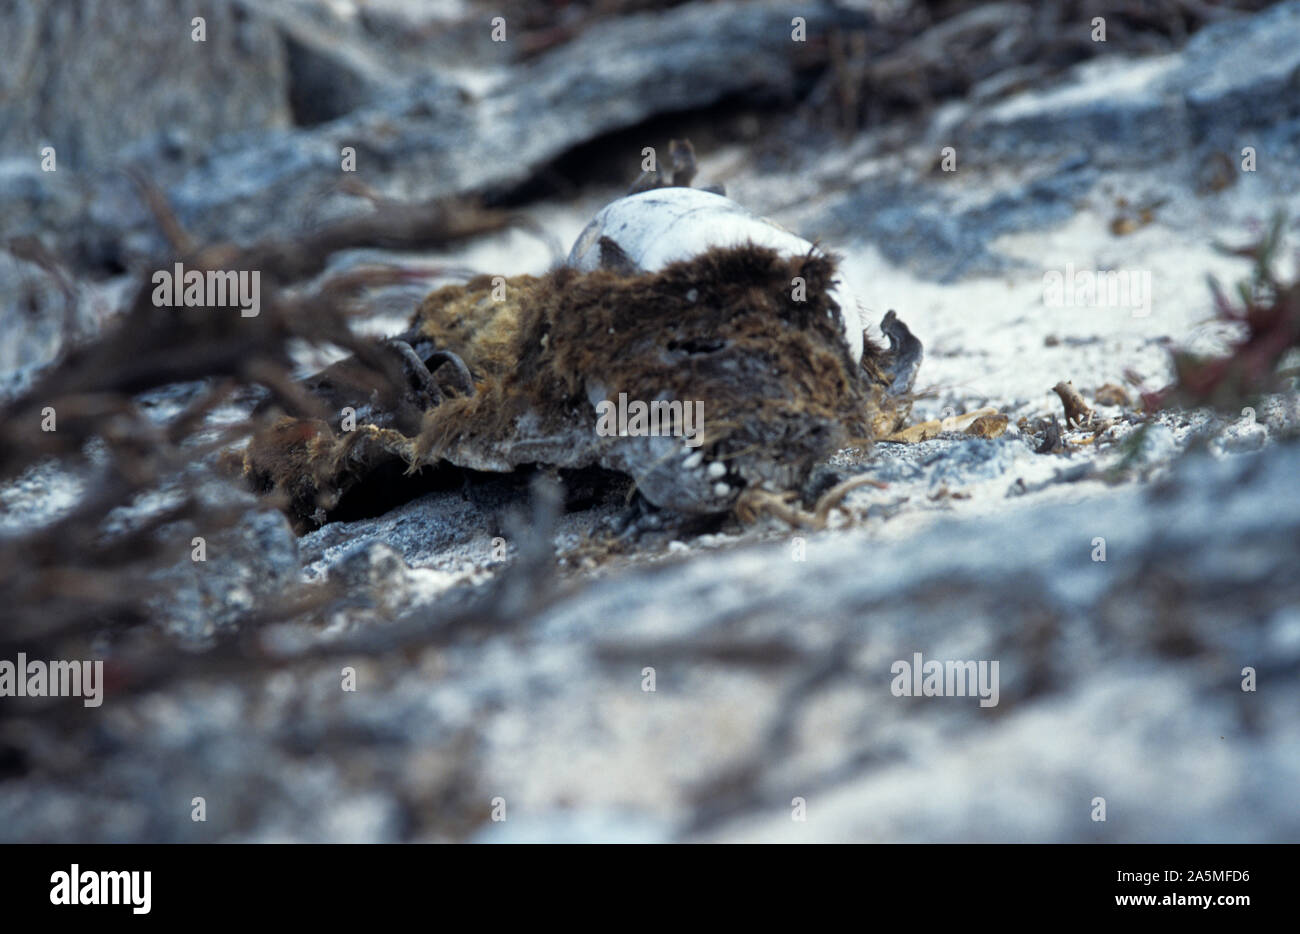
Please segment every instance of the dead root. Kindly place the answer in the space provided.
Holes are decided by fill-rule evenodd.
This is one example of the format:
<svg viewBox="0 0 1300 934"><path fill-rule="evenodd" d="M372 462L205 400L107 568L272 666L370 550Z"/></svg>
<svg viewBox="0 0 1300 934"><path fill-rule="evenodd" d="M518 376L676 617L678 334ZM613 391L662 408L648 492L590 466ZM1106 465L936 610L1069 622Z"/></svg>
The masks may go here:
<svg viewBox="0 0 1300 934"><path fill-rule="evenodd" d="M811 513L795 504L798 494L793 491L775 493L759 488L751 488L744 491L738 499L734 508L735 515L743 522L751 524L766 516L776 518L795 528L803 528L821 531L826 528L831 510L839 506L848 493L865 486L872 486L878 489L887 489L889 485L864 475L858 475L842 482L820 495Z"/></svg>
<svg viewBox="0 0 1300 934"><path fill-rule="evenodd" d="M1008 417L990 406L964 414L917 423L886 436L879 440L892 443L918 443L936 438L945 433L956 432L989 439L997 438L1004 432L1009 421Z"/></svg>

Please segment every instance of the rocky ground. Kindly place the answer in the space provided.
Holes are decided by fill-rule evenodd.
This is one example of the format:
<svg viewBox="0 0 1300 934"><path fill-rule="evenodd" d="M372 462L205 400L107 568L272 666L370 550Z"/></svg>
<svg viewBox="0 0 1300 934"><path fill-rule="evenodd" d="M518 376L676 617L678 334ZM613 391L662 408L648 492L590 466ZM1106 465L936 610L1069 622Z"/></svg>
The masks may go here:
<svg viewBox="0 0 1300 934"><path fill-rule="evenodd" d="M1294 841L1300 834L1300 496L1300 404L1293 375L1248 406L1143 408L1143 398L1173 381L1172 348L1224 354L1242 329L1217 317L1207 275L1231 286L1251 273L1250 260L1215 248L1257 242L1280 211L1293 249L1300 222L1300 2L1226 18L1154 51L1106 53L1057 73L1002 74L932 108L838 132L818 117L826 86L790 48L790 18L806 16L814 50L873 24L874 4L709 3L597 18L494 45L477 4L205 4L211 46L197 57L173 3L132 2L185 37L149 39L185 84L224 87L209 106L184 107L158 83L140 92L137 125L100 117L114 97L63 105L77 76L47 63L55 51L96 69L96 40L122 29L113 3L84 2L80 29L55 7L20 4L5 80L31 92L0 106L0 238L39 237L64 279L30 249L0 253L5 397L18 399L70 345L111 328L141 266L167 243L123 166L142 166L195 240L284 237L365 208L338 187L339 149L356 147L361 181L387 199L414 201L473 192L517 217L512 227L432 250L355 249L336 254L326 275L378 261L420 265L424 275L371 292L358 331L393 334L428 290L471 273L541 273L558 260L592 214L637 176L641 147L691 135L700 158L699 183L723 182L731 198L834 250L873 323L893 308L926 346L912 422L951 419L919 439L842 452L821 468L829 482L860 473L880 482L851 491L821 530L731 519L702 526L663 516L625 532L625 488L594 478L443 476L400 482L306 535L199 462L184 466L205 509L237 514L196 564L187 549L204 513L170 530L182 559L159 565L152 623L170 652L100 632L91 644L116 674L100 709L0 700L0 839L19 841ZM13 543L76 512L90 484L64 463L31 465L0 489L0 533ZM998 697L898 697L890 667L915 657L998 662ZM1149 274L1146 301L1051 305L1044 279L1067 268ZM195 401L203 386L188 383L146 393L138 404L159 425ZM1069 380L1097 415L1092 428L1068 428L1055 385ZM987 408L1008 417L1005 432L971 435L960 415ZM247 419L254 398L231 397L208 417L211 430ZM344 351L298 343L293 362L304 376ZM169 501L166 483L155 500L132 503L114 519L130 527ZM144 55L121 62L124 86L155 67ZM60 169L44 173L34 153L51 141ZM290 591L310 609L271 613ZM1289 248L1278 257L1283 279L1298 275Z"/></svg>

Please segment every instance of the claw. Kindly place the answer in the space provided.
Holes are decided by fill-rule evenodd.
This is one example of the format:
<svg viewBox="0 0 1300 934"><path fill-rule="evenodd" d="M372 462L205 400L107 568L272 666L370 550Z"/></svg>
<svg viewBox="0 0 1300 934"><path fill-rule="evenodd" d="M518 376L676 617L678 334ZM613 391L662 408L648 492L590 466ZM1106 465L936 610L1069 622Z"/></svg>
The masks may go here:
<svg viewBox="0 0 1300 934"><path fill-rule="evenodd" d="M431 354L426 361L430 374L444 364L450 365L454 376L453 384L464 396L474 396L475 388L471 374L467 366L458 354L448 350L439 350Z"/></svg>
<svg viewBox="0 0 1300 934"><path fill-rule="evenodd" d="M443 398L441 391L425 363L406 341L399 339L390 339L386 344L400 356L407 381L434 404L440 404Z"/></svg>
<svg viewBox="0 0 1300 934"><path fill-rule="evenodd" d="M890 345L886 355L887 361L882 370L889 380L887 395L902 396L910 391L923 357L923 345L897 316L894 310L889 310L881 321L881 330L889 340Z"/></svg>

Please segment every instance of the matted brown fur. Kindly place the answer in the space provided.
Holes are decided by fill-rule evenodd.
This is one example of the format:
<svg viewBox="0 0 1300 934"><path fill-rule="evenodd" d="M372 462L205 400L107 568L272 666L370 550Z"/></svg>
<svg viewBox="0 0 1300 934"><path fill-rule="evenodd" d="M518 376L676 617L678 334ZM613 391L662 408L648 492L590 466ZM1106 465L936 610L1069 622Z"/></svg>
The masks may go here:
<svg viewBox="0 0 1300 934"><path fill-rule="evenodd" d="M834 260L824 256L786 257L766 248L748 246L714 250L650 274L627 275L607 270L582 273L565 267L542 278L523 276L503 281L496 301L487 277L436 292L425 300L412 323L439 346L458 352L473 372L479 391L474 397L454 400L429 412L417 447L423 459L439 457L457 442L509 442L523 413L537 414L546 430L570 426L576 416L595 429L596 416L586 390L593 385L607 387L606 398L703 400L709 444L729 437L767 446L837 428L838 441L869 441L880 400L865 371L853 362L842 339L838 309L828 294L834 275ZM793 298L796 276L806 282L804 301ZM833 440L829 436L815 445L821 451ZM879 353L878 347L868 346L866 360Z"/></svg>
<svg viewBox="0 0 1300 934"><path fill-rule="evenodd" d="M507 470L528 462L575 468L597 463L629 472L660 505L698 512L725 510L745 485L784 491L802 482L815 461L848 444L864 444L898 424L904 402L887 396L884 351L868 340L861 365L853 360L843 338L839 310L830 295L835 275L835 259L819 253L790 257L760 246L717 248L652 273L558 269L542 277L482 277L430 293L415 314L411 327L435 346L458 354L473 375L475 394L448 398L426 411L417 437L359 424L369 452L379 448L406 461L411 470L443 460L474 469ZM644 439L597 436L596 401L616 401L621 392L631 400L703 402L702 454L726 465L729 495L714 499L712 481L692 487L677 463L663 460L692 453L677 440L648 457ZM299 475L269 477L264 453L246 458L246 470L268 484L296 492L301 515L304 483L322 489L354 481L361 468L336 436L332 448L315 429L300 455L276 457Z"/></svg>

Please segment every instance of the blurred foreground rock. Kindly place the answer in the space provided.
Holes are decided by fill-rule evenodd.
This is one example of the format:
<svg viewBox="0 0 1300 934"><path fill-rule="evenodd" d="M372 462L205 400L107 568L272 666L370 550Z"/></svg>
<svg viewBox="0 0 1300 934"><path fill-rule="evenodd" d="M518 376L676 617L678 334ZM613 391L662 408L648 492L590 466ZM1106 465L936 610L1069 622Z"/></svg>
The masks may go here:
<svg viewBox="0 0 1300 934"><path fill-rule="evenodd" d="M131 700L109 697L56 735L10 716L0 738L20 767L4 780L0 819L5 840L781 839L785 840L1284 841L1299 834L1300 727L1293 714L1300 700L1299 500L1293 495L1300 450L1292 445L1221 461L1193 457L1157 486L1065 505L1019 508L995 519L943 524L896 544L849 532L813 536L797 562L788 543L741 548L608 576L495 632L469 630L407 652L187 682ZM919 652L927 659L999 661L998 703L982 708L977 697L896 697L890 666ZM190 821L190 798L207 796L208 823ZM77 767L85 742L97 749L93 776ZM356 693L340 690L344 664L356 667ZM488 819L496 796L508 803L505 823ZM806 799L807 821L790 820L795 797ZM1255 669L1258 691L1242 692L1244 667ZM1107 800L1107 821L1090 819L1097 795ZM1106 561L1093 561L1098 537L1106 539Z"/></svg>

